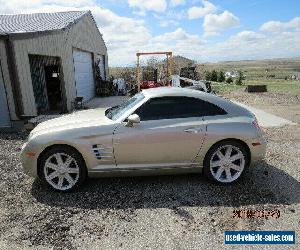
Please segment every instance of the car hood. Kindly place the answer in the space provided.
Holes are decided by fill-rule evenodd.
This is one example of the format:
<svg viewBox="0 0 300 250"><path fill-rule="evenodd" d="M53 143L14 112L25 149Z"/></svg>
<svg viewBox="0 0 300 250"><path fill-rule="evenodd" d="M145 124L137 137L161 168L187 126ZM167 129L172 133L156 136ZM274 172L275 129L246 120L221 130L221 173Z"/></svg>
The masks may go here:
<svg viewBox="0 0 300 250"><path fill-rule="evenodd" d="M41 123L32 130L31 135L39 134L45 132L59 131L63 130L80 128L96 126L103 125L107 125L114 124L115 121L108 119L105 115L105 109L89 109L91 110L78 111L68 115L64 115L58 118L52 119Z"/></svg>

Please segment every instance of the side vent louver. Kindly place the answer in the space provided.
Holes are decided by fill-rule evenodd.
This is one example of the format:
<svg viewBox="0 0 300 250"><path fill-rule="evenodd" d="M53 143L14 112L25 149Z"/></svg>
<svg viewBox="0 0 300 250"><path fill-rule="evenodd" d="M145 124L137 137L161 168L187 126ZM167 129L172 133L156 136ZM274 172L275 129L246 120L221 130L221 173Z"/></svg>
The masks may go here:
<svg viewBox="0 0 300 250"><path fill-rule="evenodd" d="M104 145L98 144L94 144L96 145L92 145L92 150L95 156L98 160L105 161L111 161L113 157L113 152L112 147L105 147Z"/></svg>

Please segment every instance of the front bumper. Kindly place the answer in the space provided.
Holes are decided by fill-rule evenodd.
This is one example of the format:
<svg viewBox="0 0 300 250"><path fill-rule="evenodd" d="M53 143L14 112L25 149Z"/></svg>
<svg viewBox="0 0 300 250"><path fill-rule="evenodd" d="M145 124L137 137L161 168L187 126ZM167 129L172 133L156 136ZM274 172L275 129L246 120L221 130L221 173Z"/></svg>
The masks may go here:
<svg viewBox="0 0 300 250"><path fill-rule="evenodd" d="M20 158L22 165L24 173L25 173L30 176L35 178L38 177L37 170L37 156L38 156L36 148L28 143L26 143L22 146ZM37 154L34 156L27 156L29 155L25 154L29 152L34 152Z"/></svg>

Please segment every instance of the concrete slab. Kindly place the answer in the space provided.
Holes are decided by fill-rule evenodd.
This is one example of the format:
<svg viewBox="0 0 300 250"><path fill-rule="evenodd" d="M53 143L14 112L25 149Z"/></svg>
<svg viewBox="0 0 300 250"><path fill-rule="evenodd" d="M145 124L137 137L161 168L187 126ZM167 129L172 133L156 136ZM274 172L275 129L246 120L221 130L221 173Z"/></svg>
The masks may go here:
<svg viewBox="0 0 300 250"><path fill-rule="evenodd" d="M260 126L265 128L280 127L287 125L296 125L298 124L291 121L272 114L268 113L264 111L247 105L238 102L234 102L237 104L249 110L253 113L254 113L257 119Z"/></svg>
<svg viewBox="0 0 300 250"><path fill-rule="evenodd" d="M128 96L111 96L109 97L98 97L94 98L85 104L86 107L89 108L93 109L98 108L106 108L118 105L120 104L129 98Z"/></svg>

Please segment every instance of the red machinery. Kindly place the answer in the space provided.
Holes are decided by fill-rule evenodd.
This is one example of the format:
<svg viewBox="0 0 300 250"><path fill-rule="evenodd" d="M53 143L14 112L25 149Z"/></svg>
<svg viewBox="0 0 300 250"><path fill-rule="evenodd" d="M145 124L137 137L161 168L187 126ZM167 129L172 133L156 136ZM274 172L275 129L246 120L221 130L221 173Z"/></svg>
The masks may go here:
<svg viewBox="0 0 300 250"><path fill-rule="evenodd" d="M158 83L154 81L142 81L140 85L140 89L146 89L159 87L162 86Z"/></svg>
<svg viewBox="0 0 300 250"><path fill-rule="evenodd" d="M171 75L171 71L172 67L170 67L170 62L172 62L172 60L170 60L172 57L173 53L171 52L148 52L144 53L138 53L136 54L137 58L137 69L136 73L137 75L136 79L138 88L138 92L140 92L141 89L153 88L162 86L162 84L157 82L157 75L157 69L156 71L155 69L153 74L156 75L156 76L152 77L152 79L141 79L142 74L141 70L140 61L140 56L147 55L166 55L167 59L166 61L167 65L167 77L170 77Z"/></svg>

